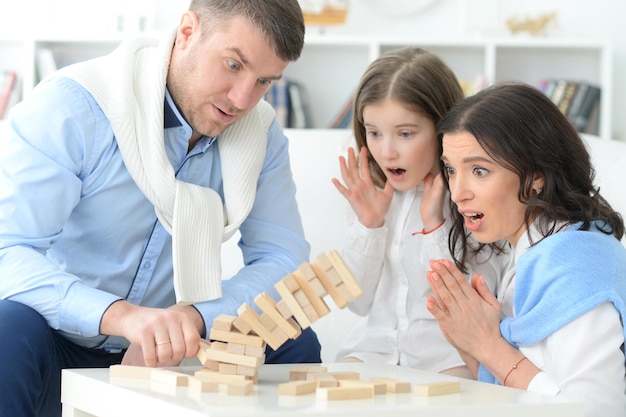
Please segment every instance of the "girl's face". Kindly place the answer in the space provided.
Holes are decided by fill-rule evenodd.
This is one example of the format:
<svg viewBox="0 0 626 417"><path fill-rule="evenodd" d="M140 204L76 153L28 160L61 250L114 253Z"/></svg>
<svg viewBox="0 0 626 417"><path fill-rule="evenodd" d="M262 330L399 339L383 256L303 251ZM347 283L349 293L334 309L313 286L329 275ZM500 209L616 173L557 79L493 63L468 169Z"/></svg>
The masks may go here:
<svg viewBox="0 0 626 417"><path fill-rule="evenodd" d="M450 186L451 198L456 204L460 213L464 216L466 228L471 231L476 240L482 243L491 243L505 238L513 247L526 229L524 221L525 205L518 200L518 192L520 181L518 175L495 162L484 150L471 133L463 132L462 133L444 134L443 139L443 151L442 158ZM543 188L543 179L536 179L533 188Z"/></svg>
<svg viewBox="0 0 626 417"><path fill-rule="evenodd" d="M399 102L389 98L381 102L369 104L362 109L368 149L387 177L387 179L396 190L405 191L413 188L420 184L429 172L438 173L439 159L435 125L428 117L411 109Z"/></svg>

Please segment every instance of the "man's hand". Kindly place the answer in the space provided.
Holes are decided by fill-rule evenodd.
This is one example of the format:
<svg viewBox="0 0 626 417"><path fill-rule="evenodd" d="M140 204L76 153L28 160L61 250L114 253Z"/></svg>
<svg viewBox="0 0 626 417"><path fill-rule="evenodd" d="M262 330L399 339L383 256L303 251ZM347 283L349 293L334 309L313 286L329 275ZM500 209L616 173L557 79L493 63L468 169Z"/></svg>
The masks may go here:
<svg viewBox="0 0 626 417"><path fill-rule="evenodd" d="M112 304L103 316L100 333L126 337L131 344L123 360L123 364L153 367L158 366L177 366L185 358L194 357L198 352L201 335L204 331L204 323L199 313L194 307L176 305L166 309L143 307L133 305L123 300Z"/></svg>

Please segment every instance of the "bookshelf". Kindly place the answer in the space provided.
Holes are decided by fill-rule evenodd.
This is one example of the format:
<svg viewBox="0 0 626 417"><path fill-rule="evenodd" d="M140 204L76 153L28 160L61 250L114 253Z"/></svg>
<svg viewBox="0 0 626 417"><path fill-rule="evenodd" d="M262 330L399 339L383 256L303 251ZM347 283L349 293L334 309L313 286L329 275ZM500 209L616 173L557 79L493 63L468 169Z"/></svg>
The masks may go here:
<svg viewBox="0 0 626 417"><path fill-rule="evenodd" d="M433 51L444 59L461 80L472 82L481 76L486 84L503 81L522 81L538 87L544 78L561 78L586 81L602 87L598 136L610 139L612 128L612 49L610 43L606 41L536 38L437 39L330 36L317 34L307 37L302 57L287 68L285 76L295 80L307 88L306 92L310 100L309 109L315 128L327 128L341 111L347 98L354 90L362 73L370 62L379 56L393 49L408 46L416 46Z"/></svg>
<svg viewBox="0 0 626 417"><path fill-rule="evenodd" d="M451 67L460 79L472 82L481 75L487 84L508 80L523 81L538 87L543 78L562 78L587 81L602 88L598 136L610 139L612 130L612 49L609 42L602 40L531 38L469 38L439 39L404 37L376 37L341 35L329 35L321 32L307 35L304 50L300 59L288 66L284 76L303 86L308 102L307 107L314 128L328 128L338 115L356 86L361 75L371 61L391 49L412 45L431 50L441 56ZM37 51L43 47L52 50L59 66L94 57L110 51L122 40L123 34L116 34L111 36L74 38L70 37L21 39L0 39L0 70L14 70L22 79L22 95L27 95L37 83Z"/></svg>

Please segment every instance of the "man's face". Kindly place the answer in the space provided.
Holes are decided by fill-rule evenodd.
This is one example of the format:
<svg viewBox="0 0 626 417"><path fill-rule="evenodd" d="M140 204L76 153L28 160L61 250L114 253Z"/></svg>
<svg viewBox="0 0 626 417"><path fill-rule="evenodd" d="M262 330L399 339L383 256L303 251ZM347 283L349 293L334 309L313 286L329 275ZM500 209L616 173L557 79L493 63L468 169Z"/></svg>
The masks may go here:
<svg viewBox="0 0 626 417"><path fill-rule="evenodd" d="M196 14L188 13L183 16L174 46L168 74L168 87L175 102L184 117L194 130L194 137L205 136L216 136L223 132L227 127L243 117L255 106L264 95L273 81L280 78L288 62L278 57L259 29L251 24L244 17L237 17L222 23L203 38Z"/></svg>

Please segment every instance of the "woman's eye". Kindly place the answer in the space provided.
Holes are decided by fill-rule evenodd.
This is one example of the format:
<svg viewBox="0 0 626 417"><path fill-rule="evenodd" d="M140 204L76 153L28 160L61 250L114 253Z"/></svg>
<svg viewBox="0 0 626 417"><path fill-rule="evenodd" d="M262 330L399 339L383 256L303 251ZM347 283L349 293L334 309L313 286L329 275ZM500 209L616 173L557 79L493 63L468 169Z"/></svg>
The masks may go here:
<svg viewBox="0 0 626 417"><path fill-rule="evenodd" d="M446 165L444 167L444 171L448 176L453 175L455 171L453 167Z"/></svg>
<svg viewBox="0 0 626 417"><path fill-rule="evenodd" d="M488 174L488 170L484 168L479 167L475 167L474 170L475 175L479 177L483 177L487 175Z"/></svg>

